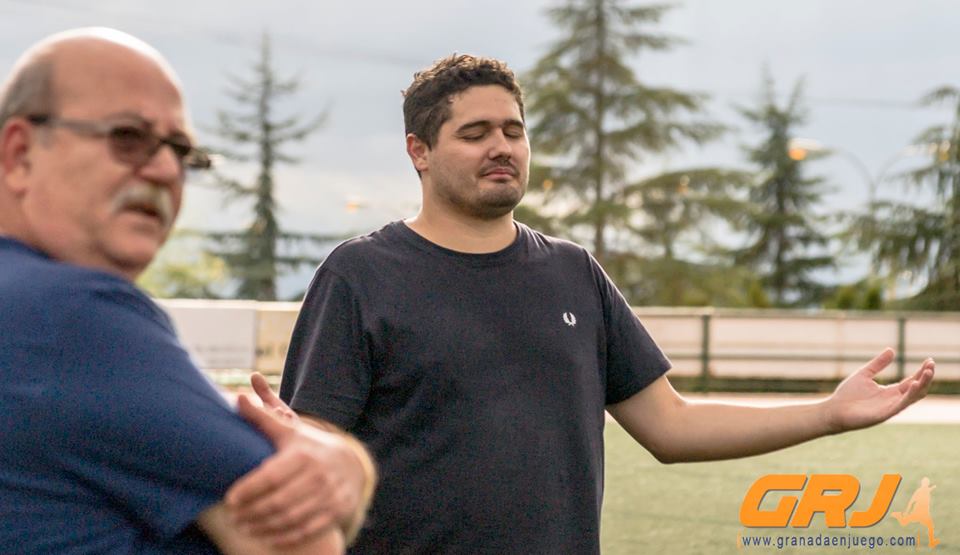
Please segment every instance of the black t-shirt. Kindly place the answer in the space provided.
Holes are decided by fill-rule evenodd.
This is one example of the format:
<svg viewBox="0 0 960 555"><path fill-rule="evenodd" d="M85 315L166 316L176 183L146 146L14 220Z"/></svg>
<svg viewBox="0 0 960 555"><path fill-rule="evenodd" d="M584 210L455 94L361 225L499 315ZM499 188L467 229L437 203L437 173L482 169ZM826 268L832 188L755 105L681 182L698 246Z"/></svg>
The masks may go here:
<svg viewBox="0 0 960 555"><path fill-rule="evenodd" d="M295 410L336 423L366 443L376 458L381 478L368 522L353 551L359 553L599 553L599 522L602 497L604 407L636 393L668 370L670 364L600 267L584 249L570 242L547 237L517 223L518 238L503 251L480 255L454 252L429 242L398 221L370 234L339 245L316 272L295 328L281 386L281 395Z"/></svg>

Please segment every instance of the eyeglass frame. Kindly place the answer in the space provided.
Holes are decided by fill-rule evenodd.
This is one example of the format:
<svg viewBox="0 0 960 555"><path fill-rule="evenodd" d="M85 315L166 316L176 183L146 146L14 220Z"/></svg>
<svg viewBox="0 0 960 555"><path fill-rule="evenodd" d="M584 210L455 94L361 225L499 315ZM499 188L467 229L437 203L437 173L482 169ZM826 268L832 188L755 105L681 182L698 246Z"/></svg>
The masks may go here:
<svg viewBox="0 0 960 555"><path fill-rule="evenodd" d="M25 117L31 124L39 126L62 127L84 135L106 139L110 147L111 153L117 161L138 168L147 164L164 145L169 146L173 152L181 168L193 170L205 170L212 168L212 159L205 151L189 143L182 142L170 137L162 137L153 132L149 123L141 120L140 125L130 123L112 122L108 120L88 120L58 117L48 114L32 114ZM120 129L135 130L151 141L152 145L138 153L125 153L118 144L122 139L113 136Z"/></svg>

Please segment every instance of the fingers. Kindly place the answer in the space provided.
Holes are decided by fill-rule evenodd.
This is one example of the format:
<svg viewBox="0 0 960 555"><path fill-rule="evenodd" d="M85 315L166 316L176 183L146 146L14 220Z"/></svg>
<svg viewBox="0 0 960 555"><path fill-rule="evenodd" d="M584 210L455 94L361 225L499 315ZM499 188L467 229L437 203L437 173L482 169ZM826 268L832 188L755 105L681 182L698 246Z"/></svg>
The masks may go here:
<svg viewBox="0 0 960 555"><path fill-rule="evenodd" d="M249 398L242 396L237 400L240 413L271 437L278 437L278 451L257 468L241 478L228 490L225 500L231 515L238 525L274 544L296 544L324 533L333 525L352 529L360 506L369 496L363 493L365 487L374 480L351 446L343 437L308 426L291 426L271 416L273 409L256 407Z"/></svg>
<svg viewBox="0 0 960 555"><path fill-rule="evenodd" d="M284 452L281 451L267 459L258 467L237 480L229 489L225 497L226 503L236 515L244 516L250 504L280 487L301 469L296 458L285 456Z"/></svg>
<svg viewBox="0 0 960 555"><path fill-rule="evenodd" d="M264 376L257 372L253 372L250 378L251 384L255 392L265 407L272 409L276 415L280 416L290 422L295 422L299 420L298 415L282 400L275 394Z"/></svg>
<svg viewBox="0 0 960 555"><path fill-rule="evenodd" d="M888 347L859 370L861 372L872 378L875 376L885 368L893 361L895 353L894 350Z"/></svg>
<svg viewBox="0 0 960 555"><path fill-rule="evenodd" d="M935 361L931 358L927 358L921 365L912 375L906 377L899 382L898 389L901 393L905 393L911 384L919 380L923 379L926 374L927 378L927 386L931 382L935 372Z"/></svg>
<svg viewBox="0 0 960 555"><path fill-rule="evenodd" d="M267 518L256 520L247 519L240 521L248 524L250 532L255 535L267 537L276 537L296 529L312 534L329 525L336 520L335 515L324 507L317 507L316 499L303 498L298 501L285 506L282 511L275 511ZM322 521L319 525L315 525L318 516L322 517ZM307 524L320 527L311 527L308 531Z"/></svg>
<svg viewBox="0 0 960 555"><path fill-rule="evenodd" d="M286 404L274 393L265 377L258 372L253 372L250 377L251 384L255 392L258 396L265 406L273 408L281 407L286 409Z"/></svg>
<svg viewBox="0 0 960 555"><path fill-rule="evenodd" d="M932 360L928 358L928 360L921 369L917 378L913 383L912 386L916 386L918 394L915 400L918 400L926 395L933 380L935 373L935 368Z"/></svg>
<svg viewBox="0 0 960 555"><path fill-rule="evenodd" d="M896 387L901 396L895 412L899 412L910 405L925 397L933 380L935 372L935 364L933 360L928 358L913 375L903 379Z"/></svg>
<svg viewBox="0 0 960 555"><path fill-rule="evenodd" d="M323 477L312 476L306 466L293 464L282 470L274 467L273 472L290 474L290 478L282 482L280 486L256 498L252 498L235 511L236 520L250 525L252 531L261 534L281 532L285 529L300 525L315 513L327 511L331 500L330 485Z"/></svg>
<svg viewBox="0 0 960 555"><path fill-rule="evenodd" d="M896 405L893 415L900 412L917 401L923 398L926 394L925 388L920 380L917 380L910 383L905 392L904 391Z"/></svg>
<svg viewBox="0 0 960 555"><path fill-rule="evenodd" d="M238 411L241 416L264 434L276 447L280 447L282 442L290 438L295 432L294 428L289 424L285 423L273 415L271 410L259 407L252 403L246 395L242 394L238 396Z"/></svg>
<svg viewBox="0 0 960 555"><path fill-rule="evenodd" d="M339 526L345 510L341 505L346 505L344 491L346 485L334 483L322 465L318 465L315 457L295 444L270 458L254 471L239 480L227 493L226 502L236 523L244 527L250 534L261 537L273 544L290 546L309 540L332 526Z"/></svg>
<svg viewBox="0 0 960 555"><path fill-rule="evenodd" d="M298 503L287 508L282 514L278 514L268 519L250 523L248 530L252 535L260 537L276 545L287 545L299 542L308 537L315 535L332 526L339 527L338 520L333 512L325 508L317 509L315 501L308 499L303 499Z"/></svg>
<svg viewBox="0 0 960 555"><path fill-rule="evenodd" d="M307 528L303 530L293 530L270 540L276 547L283 548L295 547L304 541L311 541L313 545L317 545L318 554L328 555L344 553L346 544L344 535L341 529L328 522L326 524L320 525L311 524L309 528L315 528L319 525L318 532L312 533L306 532ZM312 540L315 535L321 538L316 541Z"/></svg>

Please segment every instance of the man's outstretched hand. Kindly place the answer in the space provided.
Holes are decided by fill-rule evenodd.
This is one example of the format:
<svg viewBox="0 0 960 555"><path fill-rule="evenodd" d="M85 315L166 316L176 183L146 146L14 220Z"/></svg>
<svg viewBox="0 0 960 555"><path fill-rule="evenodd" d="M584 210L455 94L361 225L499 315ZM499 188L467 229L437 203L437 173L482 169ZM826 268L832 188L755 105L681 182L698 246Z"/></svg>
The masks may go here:
<svg viewBox="0 0 960 555"><path fill-rule="evenodd" d="M374 478L370 461L360 461L366 455L356 442L340 434L324 431L302 422L294 412L274 394L262 375L254 374L250 381L265 406L259 407L243 394L238 399L238 412L269 438L278 451L231 486L224 499L235 520L255 536L261 537L277 546L293 546L312 538L333 526L340 527L349 541L362 520Z"/></svg>
<svg viewBox="0 0 960 555"><path fill-rule="evenodd" d="M875 377L894 360L894 351L888 348L856 372L841 382L835 391L826 401L827 426L832 434L867 427L887 420L926 395L934 376L935 366L933 359L928 358L920 366L916 372L897 383L883 386L876 382Z"/></svg>

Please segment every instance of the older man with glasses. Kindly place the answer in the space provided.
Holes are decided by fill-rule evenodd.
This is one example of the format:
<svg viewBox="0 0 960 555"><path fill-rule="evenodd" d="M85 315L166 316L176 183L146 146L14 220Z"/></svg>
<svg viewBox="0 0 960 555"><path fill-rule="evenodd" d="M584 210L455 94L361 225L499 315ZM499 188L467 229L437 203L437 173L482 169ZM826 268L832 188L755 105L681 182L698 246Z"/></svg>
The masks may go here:
<svg viewBox="0 0 960 555"><path fill-rule="evenodd" d="M361 521L374 479L369 457L353 438L304 425L258 381L257 388L274 410L257 408L243 397L239 417L189 360L163 311L130 282L146 268L168 236L180 206L186 171L210 167L210 158L194 145L178 81L158 52L129 35L106 29L85 29L56 35L31 48L14 67L0 94L0 439L0 553L201 553L340 552ZM274 507L268 519L250 523L235 518L251 507Z"/></svg>

